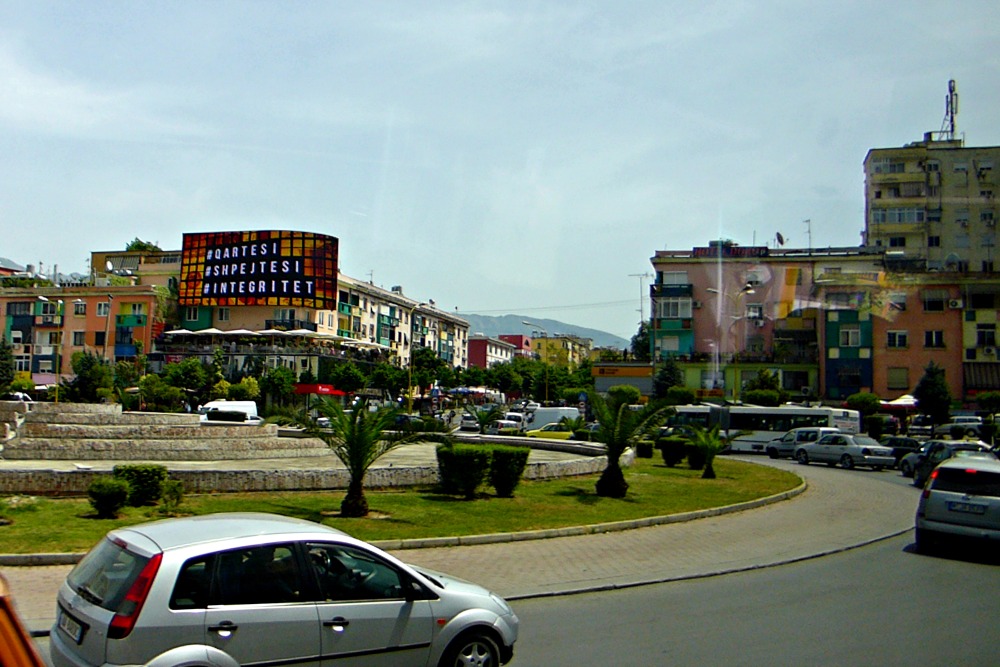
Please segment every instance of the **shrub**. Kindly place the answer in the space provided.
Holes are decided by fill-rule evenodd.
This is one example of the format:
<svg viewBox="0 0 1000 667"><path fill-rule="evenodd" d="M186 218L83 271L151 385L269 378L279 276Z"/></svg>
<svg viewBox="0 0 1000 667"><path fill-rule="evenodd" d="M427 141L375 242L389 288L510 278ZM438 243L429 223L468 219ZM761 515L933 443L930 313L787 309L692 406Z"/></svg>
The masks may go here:
<svg viewBox="0 0 1000 667"><path fill-rule="evenodd" d="M690 469L695 471L704 470L707 460L707 453L702 449L688 442L685 445L685 450Z"/></svg>
<svg viewBox="0 0 1000 667"><path fill-rule="evenodd" d="M696 399L696 393L691 389L680 386L672 386L667 389L666 396L667 402L673 405L686 405L695 403Z"/></svg>
<svg viewBox="0 0 1000 667"><path fill-rule="evenodd" d="M126 504L130 491L129 483L124 479L103 475L95 478L89 485L87 491L89 502L97 514L98 518L116 518L118 514Z"/></svg>
<svg viewBox="0 0 1000 667"><path fill-rule="evenodd" d="M490 468L491 448L478 445L456 445L451 446L443 445L436 449L439 466L439 473L441 480L441 488L444 493L458 494L468 499L473 499L479 486L485 481Z"/></svg>
<svg viewBox="0 0 1000 667"><path fill-rule="evenodd" d="M636 448L636 456L640 458L653 458L653 442L646 440L642 440L637 443Z"/></svg>
<svg viewBox="0 0 1000 667"><path fill-rule="evenodd" d="M573 433L573 439L579 441L591 441L592 431L589 429L576 429Z"/></svg>
<svg viewBox="0 0 1000 667"><path fill-rule="evenodd" d="M489 470L489 481L496 491L498 497L513 498L514 491L519 483L527 462L530 452L530 448L521 446L508 446L500 445L492 448L491 458Z"/></svg>
<svg viewBox="0 0 1000 667"><path fill-rule="evenodd" d="M674 467L682 462L686 455L686 448L688 444L688 440L680 437L664 437L657 440L656 446L660 451L664 464L668 467Z"/></svg>
<svg viewBox="0 0 1000 667"><path fill-rule="evenodd" d="M176 512L183 500L184 491L182 481L173 479L168 479L163 481L161 488L162 492L162 511L167 514L172 514Z"/></svg>
<svg viewBox="0 0 1000 667"><path fill-rule="evenodd" d="M865 419L866 430L869 436L877 440L883 435L885 421L881 415L868 415Z"/></svg>
<svg viewBox="0 0 1000 667"><path fill-rule="evenodd" d="M125 480L129 486L128 505L135 507L155 504L161 499L163 484L167 477L167 470L165 466L154 464L122 464L114 466L112 473L114 477Z"/></svg>

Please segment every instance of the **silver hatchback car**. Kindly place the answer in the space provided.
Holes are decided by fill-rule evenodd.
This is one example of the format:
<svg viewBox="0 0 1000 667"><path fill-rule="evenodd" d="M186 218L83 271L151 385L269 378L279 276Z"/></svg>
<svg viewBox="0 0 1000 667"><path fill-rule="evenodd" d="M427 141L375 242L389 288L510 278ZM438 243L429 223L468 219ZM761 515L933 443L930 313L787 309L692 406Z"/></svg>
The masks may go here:
<svg viewBox="0 0 1000 667"><path fill-rule="evenodd" d="M164 520L111 531L69 574L58 593L56 622L51 631L50 650L54 667L138 664L156 666L236 666L245 664L426 666L497 665L510 661L520 622L506 601L480 586L406 565L385 552L340 531L316 523L269 514L234 513Z"/></svg>
<svg viewBox="0 0 1000 667"><path fill-rule="evenodd" d="M920 552L929 551L936 542L947 537L954 539L976 539L1000 545L1000 459L976 456L951 458L938 465L932 472L919 500L915 520L915 537L916 549Z"/></svg>

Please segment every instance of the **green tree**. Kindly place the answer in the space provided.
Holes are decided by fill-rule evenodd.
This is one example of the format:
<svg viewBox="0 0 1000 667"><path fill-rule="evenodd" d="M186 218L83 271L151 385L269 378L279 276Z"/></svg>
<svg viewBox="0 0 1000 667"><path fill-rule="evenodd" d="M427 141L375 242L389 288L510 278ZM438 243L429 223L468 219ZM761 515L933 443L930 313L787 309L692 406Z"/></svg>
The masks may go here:
<svg viewBox="0 0 1000 667"><path fill-rule="evenodd" d="M171 386L184 390L188 393L200 395L212 384L212 375L198 357L189 357L179 362L166 364L161 374L164 381Z"/></svg>
<svg viewBox="0 0 1000 667"><path fill-rule="evenodd" d="M347 492L341 503L341 515L345 517L366 517L369 509L364 490L364 478L372 464L391 450L402 445L424 441L452 444L451 438L444 433L407 432L395 430L395 420L398 413L395 408L382 408L370 412L365 401L361 401L349 412L344 410L339 403L326 397L319 397L312 404L311 409L321 418L329 419L329 426L321 428L304 408L293 417L273 417L268 420L278 423L293 424L302 427L307 435L323 440L347 469L349 480Z"/></svg>
<svg viewBox="0 0 1000 667"><path fill-rule="evenodd" d="M413 347L411 355L410 371L412 375L413 386L419 389L421 394L432 386L437 377L439 369L446 364L430 347Z"/></svg>
<svg viewBox="0 0 1000 667"><path fill-rule="evenodd" d="M260 383L255 377L244 377L237 383L230 383L226 390L225 398L229 400L255 400L260 397L261 393ZM287 399L287 395L282 394L278 397L281 400ZM292 375L290 369L285 369ZM218 383L213 388L213 392L218 385ZM279 389L284 391L284 385Z"/></svg>
<svg viewBox="0 0 1000 667"><path fill-rule="evenodd" d="M485 369L475 366L470 366L462 372L461 384L470 387L476 387L485 386L487 383L487 374Z"/></svg>
<svg viewBox="0 0 1000 667"><path fill-rule="evenodd" d="M184 392L180 388L167 384L159 375L149 374L139 380L139 392L141 400L147 410L169 412L179 411L185 398Z"/></svg>
<svg viewBox="0 0 1000 667"><path fill-rule="evenodd" d="M155 243L143 241L137 237L127 244L125 248L126 252L162 252L161 248Z"/></svg>
<svg viewBox="0 0 1000 667"><path fill-rule="evenodd" d="M570 373L568 380L571 386L592 389L595 385L594 377L592 372L593 364L589 358L581 361Z"/></svg>
<svg viewBox="0 0 1000 667"><path fill-rule="evenodd" d="M356 363L349 361L334 364L331 368L330 381L334 387L346 393L352 394L367 386L368 380Z"/></svg>
<svg viewBox="0 0 1000 667"><path fill-rule="evenodd" d="M667 357L657 371L653 379L653 392L655 397L661 399L666 398L668 390L672 387L684 387L684 381L683 372L672 357Z"/></svg>
<svg viewBox="0 0 1000 667"><path fill-rule="evenodd" d="M75 377L67 383L69 387L67 393L70 400L87 403L94 403L99 401L101 397L109 395L114 385L113 371L105 359L87 351L73 353L71 363Z"/></svg>
<svg viewBox="0 0 1000 667"><path fill-rule="evenodd" d="M742 392L742 400L747 404L770 407L775 407L779 405L783 402L781 393L777 391L769 389L749 389Z"/></svg>
<svg viewBox="0 0 1000 667"><path fill-rule="evenodd" d="M493 366L487 369L485 383L488 386L506 394L522 385L523 379L521 375L517 372L512 364L505 362Z"/></svg>
<svg viewBox="0 0 1000 667"><path fill-rule="evenodd" d="M485 433L485 428L493 421L501 419L504 413L503 410L496 406L489 409L476 409L471 406L466 412L476 418L479 428L479 434Z"/></svg>
<svg viewBox="0 0 1000 667"><path fill-rule="evenodd" d="M875 414L881 408L881 399L875 394L868 392L860 392L851 395L846 398L847 407L852 410L856 410L864 417Z"/></svg>
<svg viewBox="0 0 1000 667"><path fill-rule="evenodd" d="M274 403L280 405L285 405L294 394L295 384L295 379L294 372L289 368L281 366L268 369L259 381L260 390Z"/></svg>
<svg viewBox="0 0 1000 667"><path fill-rule="evenodd" d="M651 343L650 332L651 328L649 322L644 321L639 324L638 332L631 338L630 345L630 350L633 360L641 362L649 362L651 358Z"/></svg>
<svg viewBox="0 0 1000 667"><path fill-rule="evenodd" d="M991 416L1000 412L1000 391L988 391L976 395L975 400L980 409Z"/></svg>
<svg viewBox="0 0 1000 667"><path fill-rule="evenodd" d="M631 392L626 390L616 392L617 387L609 387L607 400L597 392L591 392L589 402L599 426L593 439L606 444L607 464L596 484L596 492L599 497L625 498L629 486L622 471L620 457L628 447L637 447L639 441L653 439L655 431L663 425L672 412L671 408L651 403L639 411L631 409L629 399Z"/></svg>
<svg viewBox="0 0 1000 667"><path fill-rule="evenodd" d="M779 377L775 374L766 369L761 369L754 378L745 383L744 391L761 390L769 390L781 393L782 389L780 383Z"/></svg>
<svg viewBox="0 0 1000 667"><path fill-rule="evenodd" d="M942 424L948 421L952 399L950 390L945 379L945 370L931 361L913 392L919 411L930 416L935 424Z"/></svg>
<svg viewBox="0 0 1000 667"><path fill-rule="evenodd" d="M9 390L16 376L14 360L13 348L7 341L5 336L0 335L0 394L5 393Z"/></svg>
<svg viewBox="0 0 1000 667"><path fill-rule="evenodd" d="M372 387L380 390L394 400L400 396L407 385L407 374L406 370L385 362L380 362L375 364L371 371L369 382Z"/></svg>
<svg viewBox="0 0 1000 667"><path fill-rule="evenodd" d="M727 440L720 435L720 426L716 424L709 428L696 425L689 426L687 436L692 446L701 452L705 461L702 477L704 479L716 479L713 463L715 456L725 448Z"/></svg>

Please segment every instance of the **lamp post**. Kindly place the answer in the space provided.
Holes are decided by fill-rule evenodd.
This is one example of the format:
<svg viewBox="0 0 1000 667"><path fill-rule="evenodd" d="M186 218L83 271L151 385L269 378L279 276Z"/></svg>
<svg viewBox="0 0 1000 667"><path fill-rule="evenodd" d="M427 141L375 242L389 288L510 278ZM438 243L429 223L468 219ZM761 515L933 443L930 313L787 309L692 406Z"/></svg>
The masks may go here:
<svg viewBox="0 0 1000 667"><path fill-rule="evenodd" d="M412 376L413 356L413 313L417 309L428 304L421 302L408 309L409 343L408 383L407 388L407 414L412 414L413 396Z"/></svg>
<svg viewBox="0 0 1000 667"><path fill-rule="evenodd" d="M108 358L108 340L110 327L110 323L112 316L113 295L109 293L108 297L106 319L105 336L103 354L104 358L110 362ZM112 354L114 351L114 346L112 346Z"/></svg>
<svg viewBox="0 0 1000 667"><path fill-rule="evenodd" d="M706 288L707 292L723 296L727 298L733 305L738 307L743 297L748 294L754 294L755 290L752 283L748 282L734 294L727 293L715 288ZM733 360L734 381L733 394L733 401L738 403L741 384L739 373L738 356L739 350L734 345ZM716 347L716 354L719 354L721 346L722 323L721 302L717 311L717 325L719 332L717 336L719 343ZM734 322L745 319L744 315L734 315Z"/></svg>
<svg viewBox="0 0 1000 667"><path fill-rule="evenodd" d="M542 359L539 353L539 357L543 364L544 372L544 400L547 405L549 399L549 379L547 359ZM543 338L548 338L547 330L536 323L528 321L522 321L522 324L527 326L534 327L543 334Z"/></svg>

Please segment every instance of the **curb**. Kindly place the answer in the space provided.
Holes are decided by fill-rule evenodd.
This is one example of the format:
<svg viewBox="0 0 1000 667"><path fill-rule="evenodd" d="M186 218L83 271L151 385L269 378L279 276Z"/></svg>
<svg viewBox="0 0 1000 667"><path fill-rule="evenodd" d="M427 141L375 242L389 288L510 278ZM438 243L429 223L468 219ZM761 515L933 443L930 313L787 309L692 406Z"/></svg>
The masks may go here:
<svg viewBox="0 0 1000 667"><path fill-rule="evenodd" d="M614 522L529 531L463 536L374 541L369 543L385 551L477 545L525 541L615 532L688 521L749 510L790 499L804 492L808 486L804 480L799 486L781 493L741 503L681 513ZM43 553L39 554L0 554L0 566L35 566L74 565L84 557L85 553ZM627 584L613 587L628 587Z"/></svg>

